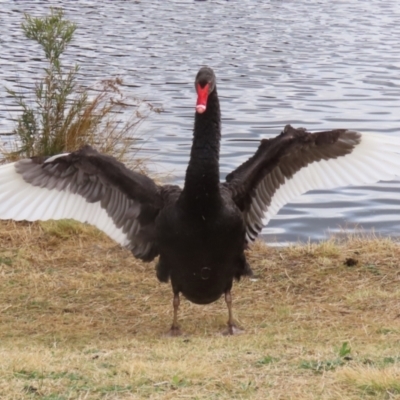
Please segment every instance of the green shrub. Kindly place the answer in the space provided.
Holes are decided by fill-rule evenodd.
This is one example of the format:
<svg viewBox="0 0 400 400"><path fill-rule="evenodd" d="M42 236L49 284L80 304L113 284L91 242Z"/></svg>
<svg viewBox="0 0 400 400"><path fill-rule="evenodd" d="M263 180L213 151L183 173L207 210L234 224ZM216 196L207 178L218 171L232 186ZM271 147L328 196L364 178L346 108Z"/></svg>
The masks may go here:
<svg viewBox="0 0 400 400"><path fill-rule="evenodd" d="M76 28L75 24L65 19L63 11L59 9L51 9L50 15L42 17L32 17L26 13L22 27L25 37L36 41L42 48L48 65L44 70L44 76L35 85L33 96L18 93L7 88L7 90L21 108L22 112L13 131L16 141L11 151L2 151L6 162L26 157L50 155L76 150L85 144L90 144L100 151L111 154L121 159L133 142L133 130L153 111L160 112L146 101L135 99L126 100L121 91L122 79L116 78L102 81L92 97L90 88L83 88L77 83L78 64L68 68L63 66L60 58L73 39ZM130 118L124 123L119 122L121 113L130 107L133 109Z"/></svg>

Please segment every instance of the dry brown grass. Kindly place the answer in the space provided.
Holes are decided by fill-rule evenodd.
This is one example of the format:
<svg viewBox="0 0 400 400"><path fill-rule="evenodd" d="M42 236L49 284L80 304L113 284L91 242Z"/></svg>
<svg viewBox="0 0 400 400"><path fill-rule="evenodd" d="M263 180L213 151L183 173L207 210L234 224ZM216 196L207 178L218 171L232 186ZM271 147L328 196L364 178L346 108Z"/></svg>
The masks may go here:
<svg viewBox="0 0 400 400"><path fill-rule="evenodd" d="M388 239L350 237L342 243L330 241L317 245L304 245L282 249L270 248L258 243L247 256L258 277L257 281L244 280L234 287L234 311L239 324L246 328L246 334L235 337L224 337L219 334L226 322L227 314L223 300L208 306L197 306L183 300L180 315L181 327L189 336L175 339L163 338L172 320L171 286L158 283L154 273L154 264L144 264L134 259L129 252L118 247L93 228L67 221L35 224L7 222L0 223L0 361L0 391L2 399L295 399L400 399L400 277L398 244ZM351 257L357 265L344 265Z"/></svg>

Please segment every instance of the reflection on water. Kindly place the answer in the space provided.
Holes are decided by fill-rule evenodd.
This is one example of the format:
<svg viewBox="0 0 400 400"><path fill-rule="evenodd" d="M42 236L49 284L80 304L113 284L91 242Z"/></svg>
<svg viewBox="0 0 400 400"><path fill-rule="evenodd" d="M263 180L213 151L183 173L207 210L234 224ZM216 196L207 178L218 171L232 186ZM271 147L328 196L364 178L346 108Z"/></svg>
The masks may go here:
<svg viewBox="0 0 400 400"><path fill-rule="evenodd" d="M199 66L207 64L216 70L223 117L223 136L221 158L221 172L223 176L254 153L260 138L274 136L288 123L313 130L344 128L397 135L399 126L400 92L400 4L395 0L370 0L367 7L364 1L344 2L317 2L312 0L270 1L243 0L239 2L216 1L196 2L191 0L98 2L86 0L74 1L23 1L2 0L0 32L0 84L26 92L41 73L40 53L36 45L25 40L19 27L25 11L38 16L48 12L49 6L60 6L65 9L67 17L78 24L75 41L66 54L66 63L78 62L81 66L80 78L87 86L110 76L121 75L124 80L126 93L147 99L164 108L166 112L154 117L140 128L147 138L141 147L151 158L154 169L181 184L189 154L195 99L193 81ZM279 241L317 239L324 237L328 230L335 231L358 224L383 234L397 235L400 230L399 184L395 182L366 188L350 188L334 191L321 191L306 195L284 208L263 232L267 238ZM3 89L0 104L0 133L10 132L17 110Z"/></svg>

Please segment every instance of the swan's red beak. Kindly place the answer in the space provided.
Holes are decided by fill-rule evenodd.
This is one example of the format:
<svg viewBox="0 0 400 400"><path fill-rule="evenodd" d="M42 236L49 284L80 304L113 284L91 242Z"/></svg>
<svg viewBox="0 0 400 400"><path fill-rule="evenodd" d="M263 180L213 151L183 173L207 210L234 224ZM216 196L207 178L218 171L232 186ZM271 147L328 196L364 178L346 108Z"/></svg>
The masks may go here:
<svg viewBox="0 0 400 400"><path fill-rule="evenodd" d="M199 83L198 85L197 83L197 92L198 96L196 106L196 112L200 114L204 113L206 109L207 104L207 100L209 92L209 84L207 84L202 88Z"/></svg>

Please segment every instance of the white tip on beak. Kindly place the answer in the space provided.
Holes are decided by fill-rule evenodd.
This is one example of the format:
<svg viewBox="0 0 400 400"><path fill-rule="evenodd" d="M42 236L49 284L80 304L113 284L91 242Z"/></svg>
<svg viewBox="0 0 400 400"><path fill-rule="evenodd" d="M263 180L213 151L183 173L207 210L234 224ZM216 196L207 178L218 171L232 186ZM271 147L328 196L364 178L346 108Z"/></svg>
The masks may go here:
<svg viewBox="0 0 400 400"><path fill-rule="evenodd" d="M196 108L196 112L200 114L204 113L206 109L206 106L201 104L199 105L197 105Z"/></svg>

